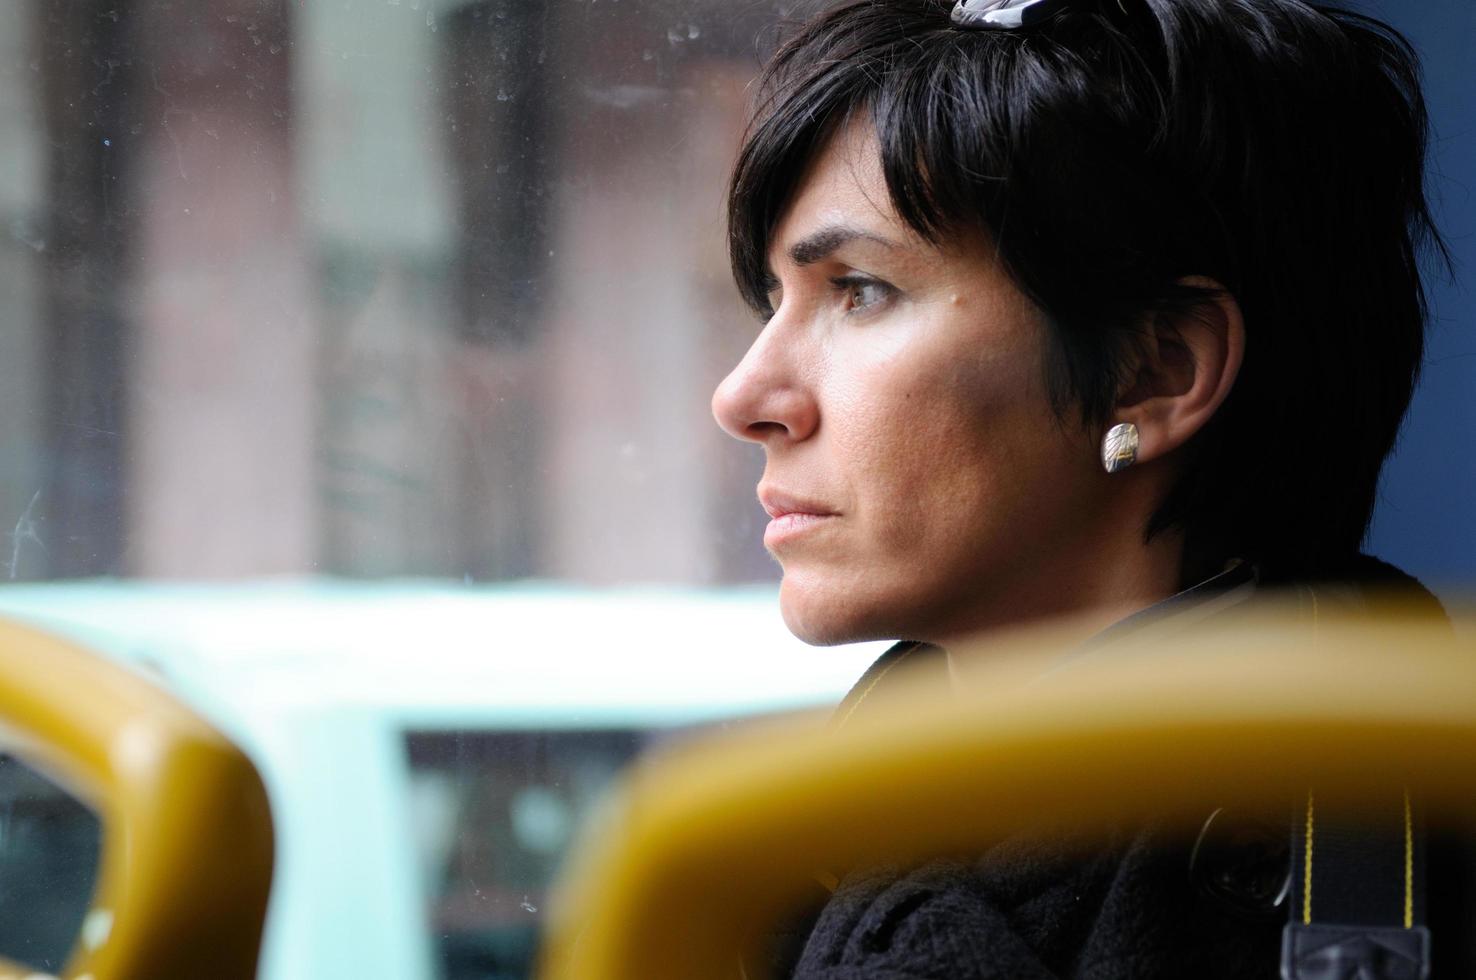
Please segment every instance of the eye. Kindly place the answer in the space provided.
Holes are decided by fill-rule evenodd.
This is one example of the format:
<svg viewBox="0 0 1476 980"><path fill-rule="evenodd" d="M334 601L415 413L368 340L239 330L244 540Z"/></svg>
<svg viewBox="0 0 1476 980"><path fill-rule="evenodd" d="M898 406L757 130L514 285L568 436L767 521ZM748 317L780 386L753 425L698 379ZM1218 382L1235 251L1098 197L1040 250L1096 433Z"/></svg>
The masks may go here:
<svg viewBox="0 0 1476 980"><path fill-rule="evenodd" d="M857 314L880 309L896 292L895 287L883 281L864 275L852 274L835 278L830 281L840 292L846 303L848 314Z"/></svg>
<svg viewBox="0 0 1476 980"><path fill-rule="evenodd" d="M782 302L782 290L778 278L767 274L762 284L765 293L767 304L767 310L763 311L760 318L764 322L772 319Z"/></svg>

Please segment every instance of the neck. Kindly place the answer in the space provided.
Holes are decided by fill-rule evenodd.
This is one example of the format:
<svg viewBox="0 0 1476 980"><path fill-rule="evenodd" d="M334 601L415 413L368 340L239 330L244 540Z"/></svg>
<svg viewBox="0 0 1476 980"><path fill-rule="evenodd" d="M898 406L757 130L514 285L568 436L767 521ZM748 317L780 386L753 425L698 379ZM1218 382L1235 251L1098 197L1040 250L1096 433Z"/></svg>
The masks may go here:
<svg viewBox="0 0 1476 980"><path fill-rule="evenodd" d="M1180 591L1183 544L1180 534L1164 533L1145 543L1138 523L1126 522L1127 533L1118 532L1090 546L1064 550L1015 580L1005 594L990 596L990 601L973 608L929 640L948 649L979 633L1034 624L1050 620L1061 622L1063 630L1085 638Z"/></svg>

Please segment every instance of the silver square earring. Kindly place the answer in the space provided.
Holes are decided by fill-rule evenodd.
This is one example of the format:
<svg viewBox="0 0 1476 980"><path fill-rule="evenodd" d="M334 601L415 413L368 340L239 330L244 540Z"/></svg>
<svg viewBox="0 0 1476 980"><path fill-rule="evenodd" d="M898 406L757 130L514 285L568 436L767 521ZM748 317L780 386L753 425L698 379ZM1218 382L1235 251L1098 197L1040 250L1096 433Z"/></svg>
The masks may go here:
<svg viewBox="0 0 1476 980"><path fill-rule="evenodd" d="M1139 448L1139 433L1135 424L1129 422L1115 425L1108 430L1102 441L1101 460L1106 473L1114 473L1129 467L1136 461Z"/></svg>

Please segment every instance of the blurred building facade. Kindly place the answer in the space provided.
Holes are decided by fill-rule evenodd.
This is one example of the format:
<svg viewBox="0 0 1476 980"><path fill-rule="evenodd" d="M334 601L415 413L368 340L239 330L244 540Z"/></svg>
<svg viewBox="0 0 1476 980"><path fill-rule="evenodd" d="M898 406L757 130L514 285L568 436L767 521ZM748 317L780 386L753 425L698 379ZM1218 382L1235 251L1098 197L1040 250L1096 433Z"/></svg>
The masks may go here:
<svg viewBox="0 0 1476 980"><path fill-rule="evenodd" d="M771 577L752 493L760 457L722 437L708 416L708 393L757 331L727 278L721 197L754 72L785 3L724 4L715 0L72 0L6 0L0 43L0 288L0 576L19 579L105 575L212 579L289 573L710 583ZM1445 580L1476 577L1475 453L1476 318L1465 289L1437 284L1432 363L1375 522L1374 547L1415 571ZM1459 175L1476 173L1476 114L1469 97L1476 25L1466 0L1434 0L1417 10L1379 9L1425 48L1437 139L1432 162L1445 226L1467 271L1476 264L1476 217Z"/></svg>
<svg viewBox="0 0 1476 980"><path fill-rule="evenodd" d="M109 574L187 578L319 573L703 582L768 577L752 490L758 457L732 445L709 420L709 391L755 331L727 281L721 191L739 131L760 32L776 10L733 12L720 3L392 0L292 3L282 0L88 0L66 4L12 1L10 22L30 25L0 38L0 219L4 328L0 332L0 525L11 531L4 573L18 579Z"/></svg>

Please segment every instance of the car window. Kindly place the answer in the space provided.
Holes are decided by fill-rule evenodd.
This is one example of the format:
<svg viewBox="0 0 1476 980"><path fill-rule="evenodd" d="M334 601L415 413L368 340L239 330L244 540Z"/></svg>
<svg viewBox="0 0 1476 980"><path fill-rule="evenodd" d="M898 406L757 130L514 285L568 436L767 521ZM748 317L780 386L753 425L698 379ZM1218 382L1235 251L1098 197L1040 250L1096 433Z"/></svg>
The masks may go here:
<svg viewBox="0 0 1476 980"><path fill-rule="evenodd" d="M59 972L73 946L82 937L98 875L102 826L95 812L17 756L0 752L0 956L39 972ZM93 918L92 929L107 925Z"/></svg>
<svg viewBox="0 0 1476 980"><path fill-rule="evenodd" d="M426 898L426 925L435 940L442 975L451 980L529 975L534 962L549 885L576 830L621 768L639 751L647 736L630 730L572 731L556 732L413 732L405 742L411 769L417 847Z"/></svg>

